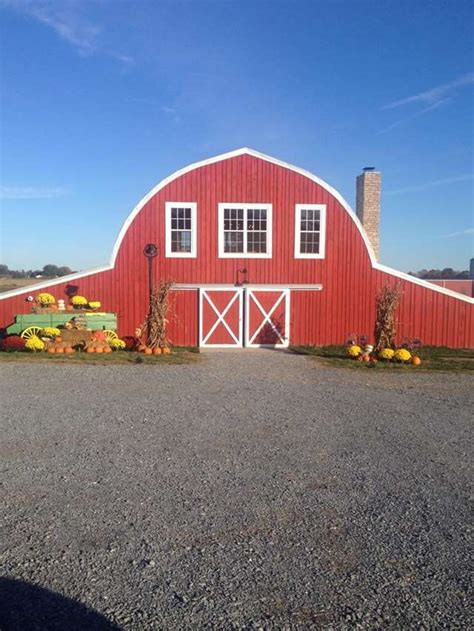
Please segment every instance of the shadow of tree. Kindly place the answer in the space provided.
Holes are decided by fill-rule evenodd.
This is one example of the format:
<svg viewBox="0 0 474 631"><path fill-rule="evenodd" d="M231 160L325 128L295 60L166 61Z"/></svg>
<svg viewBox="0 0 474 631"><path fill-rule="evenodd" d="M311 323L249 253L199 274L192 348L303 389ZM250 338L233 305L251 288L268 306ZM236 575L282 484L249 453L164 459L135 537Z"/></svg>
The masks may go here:
<svg viewBox="0 0 474 631"><path fill-rule="evenodd" d="M4 577L0 577L0 629L6 631L121 631L121 628L108 620L102 615L78 602L44 588L19 580Z"/></svg>

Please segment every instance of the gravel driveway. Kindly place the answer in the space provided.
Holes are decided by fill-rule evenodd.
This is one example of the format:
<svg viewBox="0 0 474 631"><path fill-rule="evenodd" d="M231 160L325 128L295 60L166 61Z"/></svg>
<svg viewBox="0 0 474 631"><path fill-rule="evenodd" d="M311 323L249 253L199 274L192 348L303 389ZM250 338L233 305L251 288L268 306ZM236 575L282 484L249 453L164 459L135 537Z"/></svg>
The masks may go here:
<svg viewBox="0 0 474 631"><path fill-rule="evenodd" d="M2 434L2 511L1 562L5 578L0 586L2 629L231 629L443 629L468 629L468 491L473 379L467 375L345 370L324 366L307 357L270 351L210 352L198 364L174 366L120 366L4 364L0 367Z"/></svg>

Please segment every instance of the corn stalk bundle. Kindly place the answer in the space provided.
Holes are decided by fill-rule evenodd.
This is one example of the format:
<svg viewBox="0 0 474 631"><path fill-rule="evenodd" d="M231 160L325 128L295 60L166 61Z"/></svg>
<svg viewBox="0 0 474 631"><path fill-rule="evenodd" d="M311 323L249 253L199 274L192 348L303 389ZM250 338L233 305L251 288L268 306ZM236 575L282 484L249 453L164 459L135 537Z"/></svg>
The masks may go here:
<svg viewBox="0 0 474 631"><path fill-rule="evenodd" d="M376 319L374 335L375 339L375 352L377 353L386 348L393 348L395 344L396 326L396 321L395 314L401 298L402 292L400 284L392 286L386 284L382 287L377 295L376 302Z"/></svg>
<svg viewBox="0 0 474 631"><path fill-rule="evenodd" d="M146 345L150 348L163 348L168 346L169 341L167 337L167 326L169 321L167 316L170 306L170 292L173 285L173 281L160 280L159 284L152 289L150 301L149 311L144 323L139 329L140 333L139 338L141 334L146 335Z"/></svg>

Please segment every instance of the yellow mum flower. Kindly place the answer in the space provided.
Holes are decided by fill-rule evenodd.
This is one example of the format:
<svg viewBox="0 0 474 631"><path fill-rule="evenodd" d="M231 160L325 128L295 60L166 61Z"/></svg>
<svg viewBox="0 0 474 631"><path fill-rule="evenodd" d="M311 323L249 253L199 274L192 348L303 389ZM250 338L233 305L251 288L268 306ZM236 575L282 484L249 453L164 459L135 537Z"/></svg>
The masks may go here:
<svg viewBox="0 0 474 631"><path fill-rule="evenodd" d="M38 337L34 335L27 340L25 344L25 348L31 351L40 351L44 350L45 346L44 342Z"/></svg>
<svg viewBox="0 0 474 631"><path fill-rule="evenodd" d="M41 331L41 336L50 338L54 338L60 336L61 332L58 328L54 327L44 327Z"/></svg>
<svg viewBox="0 0 474 631"><path fill-rule="evenodd" d="M380 351L379 356L380 359L390 360L394 357L395 351L390 348L385 348Z"/></svg>
<svg viewBox="0 0 474 631"><path fill-rule="evenodd" d="M401 348L403 349L399 349L395 352L394 357L397 361L405 362L410 360L411 358L411 354L407 349Z"/></svg>
<svg viewBox="0 0 474 631"><path fill-rule="evenodd" d="M83 306L88 304L88 300L85 297L77 295L75 296L73 296L71 300L72 305L77 306Z"/></svg>
<svg viewBox="0 0 474 631"><path fill-rule="evenodd" d="M126 345L124 341L120 339L112 339L109 343L110 347L115 350L119 350L124 349Z"/></svg>
<svg viewBox="0 0 474 631"><path fill-rule="evenodd" d="M101 307L101 302L99 301L89 301L89 303L88 304L91 309L97 309Z"/></svg>
<svg viewBox="0 0 474 631"><path fill-rule="evenodd" d="M362 350L360 346L356 345L352 345L347 348L347 351L348 355L354 358L359 356L362 352Z"/></svg>
<svg viewBox="0 0 474 631"><path fill-rule="evenodd" d="M55 300L54 296L48 293L40 293L36 296L36 300L39 304L44 305L54 304Z"/></svg>

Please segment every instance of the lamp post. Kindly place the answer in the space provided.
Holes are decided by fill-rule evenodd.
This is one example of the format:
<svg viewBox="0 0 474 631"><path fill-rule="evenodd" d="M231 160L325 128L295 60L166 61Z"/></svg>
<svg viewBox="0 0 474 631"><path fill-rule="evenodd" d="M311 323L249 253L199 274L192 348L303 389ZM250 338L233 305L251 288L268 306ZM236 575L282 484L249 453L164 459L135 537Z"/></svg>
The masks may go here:
<svg viewBox="0 0 474 631"><path fill-rule="evenodd" d="M157 256L158 252L158 247L152 243L148 243L144 248L143 253L147 259L148 265L148 275L149 297L149 301L148 312L150 312L152 292L153 290L153 277L152 260Z"/></svg>

